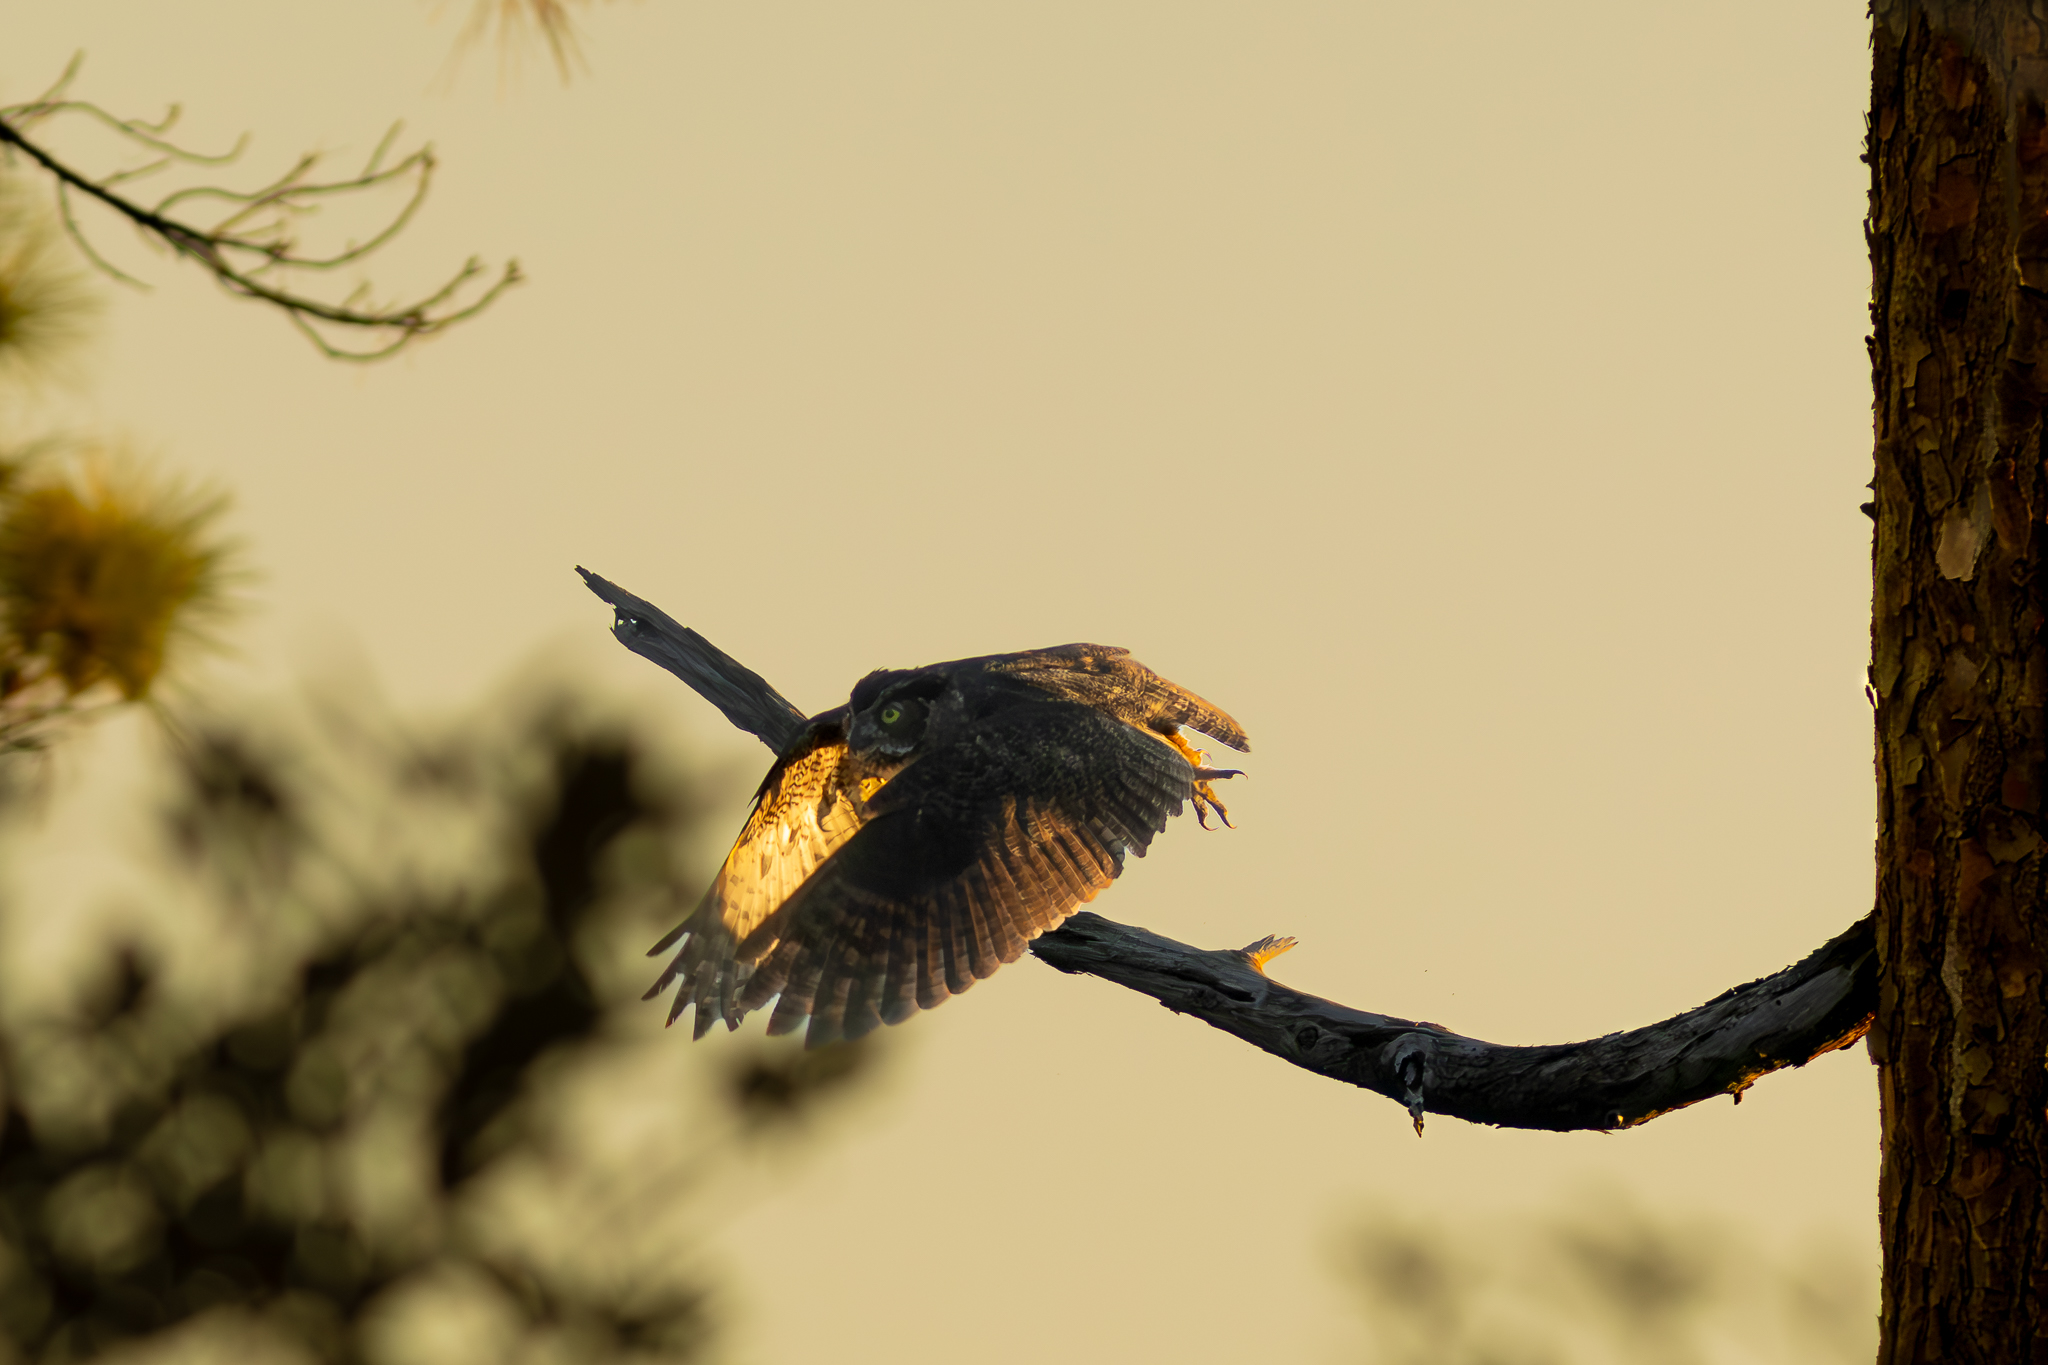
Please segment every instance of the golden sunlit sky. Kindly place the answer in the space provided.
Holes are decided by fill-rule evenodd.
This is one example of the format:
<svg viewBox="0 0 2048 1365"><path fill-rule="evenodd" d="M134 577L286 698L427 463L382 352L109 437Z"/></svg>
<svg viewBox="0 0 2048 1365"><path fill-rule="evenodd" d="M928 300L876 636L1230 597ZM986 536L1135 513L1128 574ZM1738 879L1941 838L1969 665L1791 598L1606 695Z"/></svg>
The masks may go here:
<svg viewBox="0 0 2048 1365"><path fill-rule="evenodd" d="M1794 960L1870 908L1872 805L1867 701L1869 398L1861 140L1869 61L1862 5L1476 4L641 0L584 13L585 71L565 88L537 52L510 71L488 47L449 62L467 6L407 0L1 0L0 104L30 98L84 49L78 94L135 115L182 101L190 141L221 146L248 128L252 179L310 148L361 159L396 118L442 158L434 199L372 276L397 292L476 254L518 258L531 279L486 316L388 364L326 363L279 319L93 222L154 289L117 288L74 389L16 418L126 434L162 466L231 490L251 603L208 689L258 700L339 676L422 713L454 711L538 668L589 678L733 778L717 821L736 831L765 750L614 642L571 566L581 562L658 603L818 711L868 670L1083 639L1117 644L1236 715L1255 742L1226 833L1179 821L1094 909L1209 948L1296 935L1273 975L1307 991L1504 1042L1560 1042L1651 1022ZM736 1280L744 1358L867 1360L963 1351L976 1361L1336 1359L1353 1328L1329 1246L1357 1209L1389 1204L1426 1218L1542 1208L1611 1187L1654 1209L1725 1214L1782 1247L1831 1236L1875 1257L1876 1085L1861 1047L1624 1135L1507 1133L1437 1117L1419 1142L1399 1106L1296 1070L1126 991L1026 961L906 1027L887 1091L713 1236ZM57 798L12 876L59 924L109 912L100 850L134 727L108 726L59 755Z"/></svg>

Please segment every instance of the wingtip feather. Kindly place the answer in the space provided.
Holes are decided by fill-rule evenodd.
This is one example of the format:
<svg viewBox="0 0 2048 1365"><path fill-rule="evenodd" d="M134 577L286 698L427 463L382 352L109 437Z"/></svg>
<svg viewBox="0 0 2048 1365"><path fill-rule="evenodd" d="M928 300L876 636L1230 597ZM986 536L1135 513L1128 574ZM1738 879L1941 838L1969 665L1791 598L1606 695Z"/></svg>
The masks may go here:
<svg viewBox="0 0 2048 1365"><path fill-rule="evenodd" d="M655 957L665 953L679 941L688 930L691 918L687 918L666 934L652 947L647 951L646 956Z"/></svg>

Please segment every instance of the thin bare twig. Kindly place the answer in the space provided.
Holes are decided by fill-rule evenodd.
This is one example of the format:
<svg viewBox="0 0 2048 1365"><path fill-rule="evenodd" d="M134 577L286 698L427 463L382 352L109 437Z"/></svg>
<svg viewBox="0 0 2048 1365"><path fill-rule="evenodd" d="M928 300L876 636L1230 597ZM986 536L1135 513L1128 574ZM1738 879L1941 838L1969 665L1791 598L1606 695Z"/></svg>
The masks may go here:
<svg viewBox="0 0 2048 1365"><path fill-rule="evenodd" d="M367 304L367 285L337 302L297 291L280 281L294 271L328 271L360 262L385 246L411 222L429 191L437 162L427 146L389 165L384 164L400 128L394 124L359 174L330 181L313 178L321 157L309 153L276 179L248 191L213 185L180 187L147 205L116 190L177 164L223 165L241 156L246 137L225 153L197 153L167 140L180 112L175 105L157 122L118 118L95 105L64 97L78 68L76 58L56 83L33 101L0 108L0 144L15 149L55 179L61 223L90 261L114 279L142 288L142 282L114 265L94 246L76 218L74 195L82 195L116 212L146 234L201 265L228 291L277 306L326 356L363 361L379 359L476 315L522 278L516 261L507 262L494 280L472 293L468 288L489 272L477 257L467 261L438 287L413 301L383 305ZM295 220L317 211L322 201L407 183L411 187L404 203L369 237L324 254L302 251L292 228ZM85 117L155 155L146 163L93 177L71 168L24 131L45 119L67 114ZM172 213L204 201L219 201L229 208L223 217L204 226ZM326 326L376 338L367 347L336 344Z"/></svg>

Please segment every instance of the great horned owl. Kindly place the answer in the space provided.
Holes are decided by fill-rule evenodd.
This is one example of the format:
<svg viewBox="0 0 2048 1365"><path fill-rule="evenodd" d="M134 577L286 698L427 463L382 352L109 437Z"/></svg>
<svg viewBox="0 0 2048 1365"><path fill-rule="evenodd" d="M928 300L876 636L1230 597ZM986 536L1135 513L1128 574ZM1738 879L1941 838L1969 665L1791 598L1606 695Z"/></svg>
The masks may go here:
<svg viewBox="0 0 2048 1365"><path fill-rule="evenodd" d="M1119 875L1126 852L1143 856L1154 835L1191 800L1204 826L1208 809L1229 820L1209 783L1239 773L1213 768L1179 733L1186 726L1243 753L1250 747L1243 729L1221 710L1152 672L1119 648L1079 644L871 673L856 684L847 703L808 719L760 678L646 602L579 568L590 589L617 609L613 632L625 646L671 670L777 752L746 825L700 905L649 953L677 950L647 998L679 982L669 1022L694 1005L694 1037L722 1018L729 1027L775 998L768 1033L789 1033L808 1017L807 1046L858 1036L940 1003L1020 956L1029 940L1055 927Z"/></svg>

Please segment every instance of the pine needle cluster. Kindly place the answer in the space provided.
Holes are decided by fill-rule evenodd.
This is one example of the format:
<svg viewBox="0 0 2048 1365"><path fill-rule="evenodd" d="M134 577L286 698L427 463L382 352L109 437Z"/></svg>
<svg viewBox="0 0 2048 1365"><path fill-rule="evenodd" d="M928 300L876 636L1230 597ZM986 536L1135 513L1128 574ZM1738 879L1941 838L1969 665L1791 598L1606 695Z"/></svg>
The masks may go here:
<svg viewBox="0 0 2048 1365"><path fill-rule="evenodd" d="M459 49L495 36L503 59L509 64L531 39L545 46L562 80L566 83L583 61L572 10L589 4L592 0L476 0L459 42Z"/></svg>
<svg viewBox="0 0 2048 1365"><path fill-rule="evenodd" d="M0 460L0 753L43 746L86 712L145 699L175 658L207 639L206 628L224 607L228 549L212 530L225 501L150 475L141 464L104 448L86 447L70 458L50 453L75 441L45 438L31 454ZM99 300L62 234L17 185L0 179L0 413L47 384L67 353L88 335Z"/></svg>
<svg viewBox="0 0 2048 1365"><path fill-rule="evenodd" d="M62 233L19 184L0 177L0 380L11 387L48 378L88 335L100 309L100 300Z"/></svg>
<svg viewBox="0 0 2048 1365"><path fill-rule="evenodd" d="M203 625L221 610L226 548L210 532L222 503L152 479L138 469L101 458L70 477L31 478L14 472L0 488L0 746L20 737L10 732L98 693L130 702L144 699L178 646L204 637Z"/></svg>

